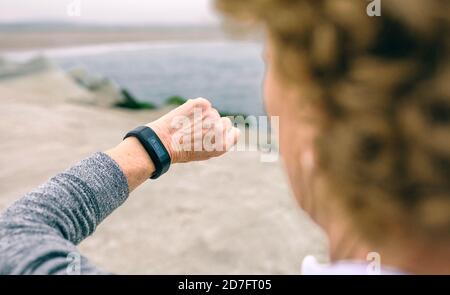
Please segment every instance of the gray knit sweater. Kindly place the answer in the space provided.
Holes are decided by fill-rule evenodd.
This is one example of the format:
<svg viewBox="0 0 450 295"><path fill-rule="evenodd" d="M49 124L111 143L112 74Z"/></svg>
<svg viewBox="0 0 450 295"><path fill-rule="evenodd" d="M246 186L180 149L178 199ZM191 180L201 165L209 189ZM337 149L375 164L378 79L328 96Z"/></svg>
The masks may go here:
<svg viewBox="0 0 450 295"><path fill-rule="evenodd" d="M65 171L55 176L35 190L25 195L4 211L0 217L0 274L102 274L106 273L91 264L77 252L76 245L94 232L96 228L108 215L125 201L128 195L128 187L127 180L117 164L110 157L103 153L97 153Z"/></svg>

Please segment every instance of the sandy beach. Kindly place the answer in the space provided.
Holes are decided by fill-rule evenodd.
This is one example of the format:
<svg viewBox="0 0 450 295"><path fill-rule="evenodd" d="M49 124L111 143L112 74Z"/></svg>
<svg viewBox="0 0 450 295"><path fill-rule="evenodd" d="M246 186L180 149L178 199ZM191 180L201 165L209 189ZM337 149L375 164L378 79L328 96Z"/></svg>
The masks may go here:
<svg viewBox="0 0 450 295"><path fill-rule="evenodd" d="M322 234L298 207L290 192L280 162L270 163L261 163L259 152L233 152L211 161L173 166L168 174L156 181L149 181L132 194L126 203L102 223L94 234L79 246L80 251L103 269L120 274L299 274L302 258L306 255L315 255L320 261L326 261L326 243ZM168 110L130 111L87 104L86 100L89 94L61 71L55 70L21 77L0 80L0 135L0 209L4 209L22 195L71 165L97 151L102 151L117 144L127 130L152 120Z"/></svg>
<svg viewBox="0 0 450 295"><path fill-rule="evenodd" d="M0 26L0 51L23 50L42 48L51 48L88 45L97 44L108 44L134 42L169 41L214 40L223 40L225 37L223 31L215 27L196 27L180 29L162 28L155 29L147 28L126 28L113 29L103 28L81 29L74 28L58 30L56 29L40 29L14 30L6 30Z"/></svg>

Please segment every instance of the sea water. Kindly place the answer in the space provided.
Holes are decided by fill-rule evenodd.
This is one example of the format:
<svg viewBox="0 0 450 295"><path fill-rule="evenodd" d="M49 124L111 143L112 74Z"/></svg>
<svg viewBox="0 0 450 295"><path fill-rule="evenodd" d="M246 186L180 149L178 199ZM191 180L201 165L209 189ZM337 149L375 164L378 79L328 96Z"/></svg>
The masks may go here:
<svg viewBox="0 0 450 295"><path fill-rule="evenodd" d="M176 95L187 98L204 97L210 99L215 107L224 112L260 115L264 113L263 104L261 98L261 83L264 72L264 67L262 59L262 45L255 42L239 42L180 42L110 45L51 51L46 53L65 69L81 66L86 68L91 73L108 77L127 89L140 100L152 102L161 105L169 97Z"/></svg>

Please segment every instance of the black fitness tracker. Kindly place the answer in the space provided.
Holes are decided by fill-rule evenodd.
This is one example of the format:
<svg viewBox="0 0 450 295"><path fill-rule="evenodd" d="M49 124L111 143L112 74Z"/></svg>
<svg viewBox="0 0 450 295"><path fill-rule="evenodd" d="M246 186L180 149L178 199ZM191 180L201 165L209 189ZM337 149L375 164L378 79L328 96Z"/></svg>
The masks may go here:
<svg viewBox="0 0 450 295"><path fill-rule="evenodd" d="M150 179L155 179L159 177L163 174L167 172L170 166L171 160L170 156L167 150L157 135L150 127L144 126L140 126L127 133L124 138L125 139L132 136L137 138L145 149L153 162L155 167L155 172L151 175Z"/></svg>

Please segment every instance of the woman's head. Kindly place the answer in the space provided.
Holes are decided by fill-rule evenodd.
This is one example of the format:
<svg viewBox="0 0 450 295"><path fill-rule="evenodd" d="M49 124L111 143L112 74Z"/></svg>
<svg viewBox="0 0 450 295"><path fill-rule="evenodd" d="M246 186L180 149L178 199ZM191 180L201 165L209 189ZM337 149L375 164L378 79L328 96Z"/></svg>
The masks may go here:
<svg viewBox="0 0 450 295"><path fill-rule="evenodd" d="M266 107L270 115L280 115L280 146L294 191L303 207L313 215L328 203L342 208L363 235L376 243L400 235L415 235L435 240L450 240L450 14L450 0L382 0L382 17L369 17L365 11L369 1L329 0L218 0L219 9L238 18L258 21L265 27L268 37L268 55L265 94Z"/></svg>

